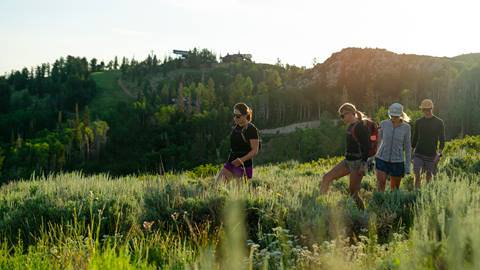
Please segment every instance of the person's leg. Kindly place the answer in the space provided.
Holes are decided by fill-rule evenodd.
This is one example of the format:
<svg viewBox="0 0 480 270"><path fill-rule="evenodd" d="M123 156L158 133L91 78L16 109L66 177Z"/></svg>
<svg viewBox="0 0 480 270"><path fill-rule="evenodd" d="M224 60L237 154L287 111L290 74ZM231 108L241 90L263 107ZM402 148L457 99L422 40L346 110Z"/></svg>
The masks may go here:
<svg viewBox="0 0 480 270"><path fill-rule="evenodd" d="M376 169L377 187L377 191L382 192L386 191L385 190L387 174L384 172L378 169Z"/></svg>
<svg viewBox="0 0 480 270"><path fill-rule="evenodd" d="M415 184L415 189L420 189L421 183L421 176L420 172L414 172Z"/></svg>
<svg viewBox="0 0 480 270"><path fill-rule="evenodd" d="M437 162L433 161L428 161L430 162L426 162L425 166L426 174L426 182L429 183L432 179L432 177L436 174L437 168Z"/></svg>
<svg viewBox="0 0 480 270"><path fill-rule="evenodd" d="M399 177L395 176L390 176L390 185L391 191L395 191L393 190L399 189L402 177L400 175Z"/></svg>
<svg viewBox="0 0 480 270"><path fill-rule="evenodd" d="M377 191L382 192L386 191L385 190L386 180L388 173L387 175L387 171L386 162L378 158L376 158L375 161L376 174L377 182Z"/></svg>
<svg viewBox="0 0 480 270"><path fill-rule="evenodd" d="M350 195L354 200L356 203L358 208L362 210L365 208L364 205L363 201L358 194L361 188L361 181L364 175L357 170L350 172L350 178L349 191Z"/></svg>
<svg viewBox="0 0 480 270"><path fill-rule="evenodd" d="M217 183L221 182L225 182L229 180L234 177L233 173L231 172L227 169L223 167L219 172L217 175L216 180Z"/></svg>
<svg viewBox="0 0 480 270"><path fill-rule="evenodd" d="M322 177L322 180L320 190L321 193L327 193L330 186L333 181L342 177L349 174L349 170L346 165L344 160L335 166L328 172Z"/></svg>
<svg viewBox="0 0 480 270"><path fill-rule="evenodd" d="M427 170L426 173L426 183L429 183L431 180L433 175L432 172L431 172Z"/></svg>
<svg viewBox="0 0 480 270"><path fill-rule="evenodd" d="M421 170L423 166L423 161L418 157L414 157L413 163L414 167L413 169L414 173L415 183L415 189L420 189L421 185Z"/></svg>
<svg viewBox="0 0 480 270"><path fill-rule="evenodd" d="M395 163L391 163L390 179L390 191L394 191L400 188L400 185L401 181L405 174L405 163L403 162L399 162Z"/></svg>

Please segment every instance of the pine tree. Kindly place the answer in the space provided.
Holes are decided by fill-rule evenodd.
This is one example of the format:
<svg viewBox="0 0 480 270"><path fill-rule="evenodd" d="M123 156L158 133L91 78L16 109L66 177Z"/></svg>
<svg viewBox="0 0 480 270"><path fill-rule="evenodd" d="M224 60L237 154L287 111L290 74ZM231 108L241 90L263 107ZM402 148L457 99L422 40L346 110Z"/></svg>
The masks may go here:
<svg viewBox="0 0 480 270"><path fill-rule="evenodd" d="M117 56L115 56L113 64L113 69L116 70L118 69L118 60Z"/></svg>
<svg viewBox="0 0 480 270"><path fill-rule="evenodd" d="M97 60L96 58L92 58L90 61L90 72L94 72L97 71Z"/></svg>

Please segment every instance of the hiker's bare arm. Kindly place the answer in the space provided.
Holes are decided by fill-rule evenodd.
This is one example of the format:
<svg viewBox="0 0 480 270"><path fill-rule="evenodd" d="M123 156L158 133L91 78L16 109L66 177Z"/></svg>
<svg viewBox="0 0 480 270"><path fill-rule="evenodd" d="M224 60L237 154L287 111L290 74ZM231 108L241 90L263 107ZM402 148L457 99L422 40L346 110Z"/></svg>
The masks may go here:
<svg viewBox="0 0 480 270"><path fill-rule="evenodd" d="M246 162L245 161L250 159L254 157L258 152L259 144L259 140L257 139L251 139L250 142L251 148L250 152L246 155L240 158L242 162Z"/></svg>

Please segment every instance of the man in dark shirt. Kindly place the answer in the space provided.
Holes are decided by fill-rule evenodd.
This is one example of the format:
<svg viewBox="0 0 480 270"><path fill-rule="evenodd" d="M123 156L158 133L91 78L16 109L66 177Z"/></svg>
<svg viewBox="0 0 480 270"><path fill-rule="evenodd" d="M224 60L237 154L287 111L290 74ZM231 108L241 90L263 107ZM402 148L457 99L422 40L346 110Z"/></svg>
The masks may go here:
<svg viewBox="0 0 480 270"><path fill-rule="evenodd" d="M431 180L432 176L436 174L438 161L442 155L442 153L445 143L445 130L443 120L434 115L433 114L433 103L429 98L422 101L420 108L423 112L424 116L415 122L412 140L412 149L414 149L414 159L413 157L415 180L415 187L420 189L421 181L421 173L426 171L426 179L427 183Z"/></svg>

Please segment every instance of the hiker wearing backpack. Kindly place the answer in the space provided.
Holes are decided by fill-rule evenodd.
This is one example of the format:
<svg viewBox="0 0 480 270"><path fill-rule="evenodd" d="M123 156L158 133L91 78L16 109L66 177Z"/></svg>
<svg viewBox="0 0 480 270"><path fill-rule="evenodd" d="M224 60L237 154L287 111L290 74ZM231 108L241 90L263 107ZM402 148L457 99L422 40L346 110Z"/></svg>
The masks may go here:
<svg viewBox="0 0 480 270"><path fill-rule="evenodd" d="M412 147L414 150L414 155L413 159L415 179L415 188L419 190L421 183L421 173L426 171L426 182L428 183L437 172L437 166L442 154L445 144L445 129L443 120L434 115L433 112L434 105L431 99L426 99L421 102L420 108L422 111L424 116L415 122L412 141Z"/></svg>
<svg viewBox="0 0 480 270"><path fill-rule="evenodd" d="M390 119L382 121L380 124L379 133L379 148L376 155L375 162L377 185L377 190L381 192L385 191L386 179L390 176L390 186L391 190L399 189L401 180L404 176L410 172L411 152L411 126L407 123L411 120L403 110L403 106L398 103L393 103L388 110L388 114Z"/></svg>
<svg viewBox="0 0 480 270"><path fill-rule="evenodd" d="M360 209L364 209L364 204L358 193L361 187L361 181L367 169L367 161L369 157L374 155L374 151L372 147L376 146L376 134L377 128L375 124L365 116L362 112L358 111L354 105L350 103L345 103L339 107L338 112L342 120L347 124L346 139L346 144L345 159L339 163L323 176L320 189L323 194L327 192L332 182L344 176L349 175L349 191L350 195L354 200Z"/></svg>
<svg viewBox="0 0 480 270"><path fill-rule="evenodd" d="M244 103L237 103L234 107L233 117L234 115L234 126L230 134L230 153L227 161L217 176L217 181L222 180L227 180L233 178L240 178L245 177L248 179L252 178L253 174L253 157L258 153L260 145L259 138L259 134L258 130L253 123L251 123L253 116L253 111Z"/></svg>

